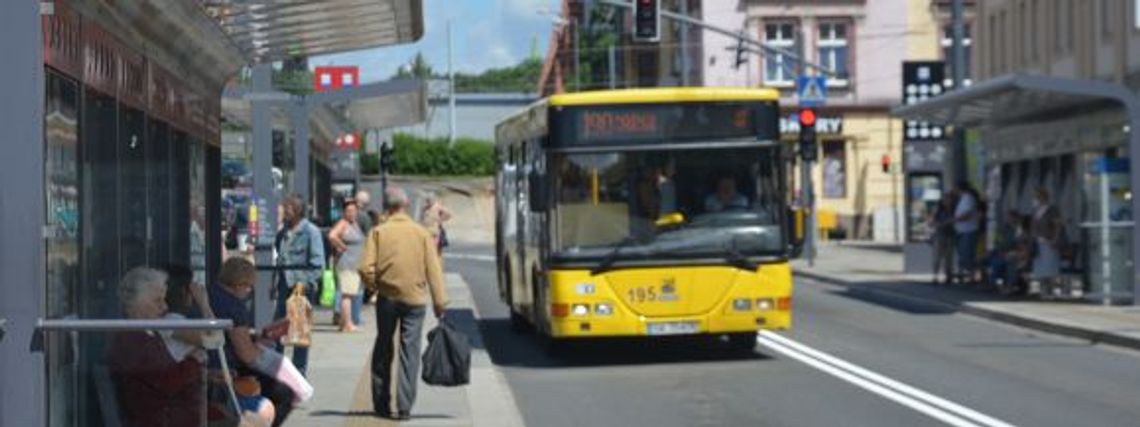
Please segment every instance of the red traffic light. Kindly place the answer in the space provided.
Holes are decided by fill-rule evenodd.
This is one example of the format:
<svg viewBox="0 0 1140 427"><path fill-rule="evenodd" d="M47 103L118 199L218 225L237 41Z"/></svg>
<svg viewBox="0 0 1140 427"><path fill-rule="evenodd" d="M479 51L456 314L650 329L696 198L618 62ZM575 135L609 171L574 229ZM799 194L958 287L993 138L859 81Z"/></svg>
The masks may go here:
<svg viewBox="0 0 1140 427"><path fill-rule="evenodd" d="M801 126L808 127L812 127L815 125L817 117L815 111L811 109L802 109L799 114L799 121Z"/></svg>

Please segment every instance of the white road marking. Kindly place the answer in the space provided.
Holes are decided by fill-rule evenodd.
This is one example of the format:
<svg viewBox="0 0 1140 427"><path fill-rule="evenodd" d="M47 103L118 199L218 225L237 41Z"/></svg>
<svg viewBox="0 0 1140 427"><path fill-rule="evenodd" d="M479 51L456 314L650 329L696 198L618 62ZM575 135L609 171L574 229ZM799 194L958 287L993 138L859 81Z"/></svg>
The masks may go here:
<svg viewBox="0 0 1140 427"><path fill-rule="evenodd" d="M758 342L780 353L872 392L953 426L970 426L1013 427L1013 425L908 385L876 373L769 331L762 331L757 338Z"/></svg>
<svg viewBox="0 0 1140 427"><path fill-rule="evenodd" d="M480 254L450 253L445 251L442 258L449 259L472 260L476 261L491 262L497 261L493 255Z"/></svg>

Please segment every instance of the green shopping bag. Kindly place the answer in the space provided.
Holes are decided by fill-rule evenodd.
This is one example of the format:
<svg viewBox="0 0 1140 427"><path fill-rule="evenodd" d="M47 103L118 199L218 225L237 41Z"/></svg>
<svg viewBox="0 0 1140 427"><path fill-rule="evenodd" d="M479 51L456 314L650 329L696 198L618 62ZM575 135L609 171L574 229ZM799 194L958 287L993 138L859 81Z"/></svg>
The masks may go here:
<svg viewBox="0 0 1140 427"><path fill-rule="evenodd" d="M335 303L335 297L337 284L334 272L330 269L324 269L322 272L322 276L320 301L320 305L326 307L332 307Z"/></svg>

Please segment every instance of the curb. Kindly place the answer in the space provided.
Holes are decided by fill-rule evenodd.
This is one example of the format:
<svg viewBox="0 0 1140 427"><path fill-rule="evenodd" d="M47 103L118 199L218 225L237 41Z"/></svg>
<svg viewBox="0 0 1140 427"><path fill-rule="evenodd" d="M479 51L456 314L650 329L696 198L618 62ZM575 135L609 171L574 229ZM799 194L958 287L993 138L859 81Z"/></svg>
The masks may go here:
<svg viewBox="0 0 1140 427"><path fill-rule="evenodd" d="M1106 344L1140 351L1140 339L1099 331L1049 322L1042 320L969 304L955 304L894 291L879 289L867 289L856 283L816 273L802 272L794 272L792 275L847 288L857 292L885 297L905 300L938 306L974 316L1051 334L1086 340L1094 344Z"/></svg>

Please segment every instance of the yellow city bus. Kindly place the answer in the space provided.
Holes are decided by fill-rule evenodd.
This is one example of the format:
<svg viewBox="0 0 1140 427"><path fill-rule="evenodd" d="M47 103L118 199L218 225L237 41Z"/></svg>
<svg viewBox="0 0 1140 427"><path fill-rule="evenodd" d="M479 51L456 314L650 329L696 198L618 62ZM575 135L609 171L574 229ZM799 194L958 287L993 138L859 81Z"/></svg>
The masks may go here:
<svg viewBox="0 0 1140 427"><path fill-rule="evenodd" d="M542 99L496 126L496 254L500 296L510 307L512 328L535 330L559 343L573 338L678 335L710 335L725 338L732 348L752 349L758 329L787 330L791 324L792 277L788 261L791 242L786 159L792 156L779 142L779 94L776 90L747 88L651 88L561 94Z"/></svg>

